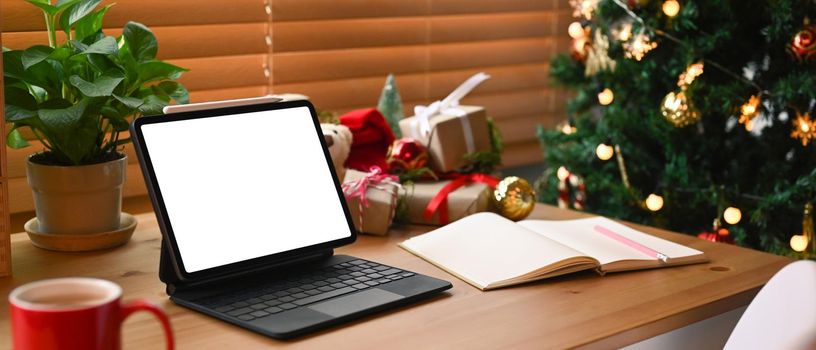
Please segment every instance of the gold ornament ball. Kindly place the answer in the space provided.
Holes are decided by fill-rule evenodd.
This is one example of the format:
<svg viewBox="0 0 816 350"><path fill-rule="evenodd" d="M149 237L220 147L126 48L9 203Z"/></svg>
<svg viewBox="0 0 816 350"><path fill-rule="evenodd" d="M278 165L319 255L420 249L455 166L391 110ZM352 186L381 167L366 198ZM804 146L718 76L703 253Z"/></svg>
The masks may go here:
<svg viewBox="0 0 816 350"><path fill-rule="evenodd" d="M664 13L665 14L670 17L674 17L679 13L680 9L680 5L678 1L676 0L666 0L662 5L662 9Z"/></svg>
<svg viewBox="0 0 816 350"><path fill-rule="evenodd" d="M600 159L604 161L611 159L611 158L614 154L614 149L612 146L602 143L597 146L596 151L596 156Z"/></svg>
<svg viewBox="0 0 816 350"><path fill-rule="evenodd" d="M654 212L658 211L663 208L664 203L664 199L660 196L653 193L649 195L645 201L645 204L648 209Z"/></svg>
<svg viewBox="0 0 816 350"><path fill-rule="evenodd" d="M677 128L684 127L697 122L700 118L700 113L692 104L683 91L678 92L671 92L666 95L661 104L661 112L664 117Z"/></svg>
<svg viewBox="0 0 816 350"><path fill-rule="evenodd" d="M790 245L793 250L797 252L803 252L807 248L808 242L807 237L804 235L793 235L790 240Z"/></svg>
<svg viewBox="0 0 816 350"><path fill-rule="evenodd" d="M738 223L741 219L741 213L740 209L733 207L729 207L723 211L723 218L728 224L732 224L733 225Z"/></svg>
<svg viewBox="0 0 816 350"><path fill-rule="evenodd" d="M497 212L506 218L516 221L523 219L531 213L535 205L535 192L530 184L524 179L513 176L509 176L500 181L494 192L493 198Z"/></svg>

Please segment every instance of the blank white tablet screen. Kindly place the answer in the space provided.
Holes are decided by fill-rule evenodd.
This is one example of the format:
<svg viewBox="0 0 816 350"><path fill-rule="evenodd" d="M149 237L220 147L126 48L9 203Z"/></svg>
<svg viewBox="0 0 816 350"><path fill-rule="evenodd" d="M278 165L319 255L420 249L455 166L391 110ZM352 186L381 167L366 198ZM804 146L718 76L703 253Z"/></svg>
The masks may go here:
<svg viewBox="0 0 816 350"><path fill-rule="evenodd" d="M351 233L309 110L306 106L293 108L150 124L144 124L141 128L144 140L185 269L189 273L343 238L349 237Z"/></svg>

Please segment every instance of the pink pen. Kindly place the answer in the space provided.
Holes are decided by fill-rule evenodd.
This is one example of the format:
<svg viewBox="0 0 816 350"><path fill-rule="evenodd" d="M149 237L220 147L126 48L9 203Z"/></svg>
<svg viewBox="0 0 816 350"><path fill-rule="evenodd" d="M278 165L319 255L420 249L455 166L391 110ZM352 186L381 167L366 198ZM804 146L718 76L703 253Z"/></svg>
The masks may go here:
<svg viewBox="0 0 816 350"><path fill-rule="evenodd" d="M604 227L599 225L595 225L594 228L596 231L604 235L630 247L652 257L660 260L665 263L668 261L668 256L627 238L616 233Z"/></svg>

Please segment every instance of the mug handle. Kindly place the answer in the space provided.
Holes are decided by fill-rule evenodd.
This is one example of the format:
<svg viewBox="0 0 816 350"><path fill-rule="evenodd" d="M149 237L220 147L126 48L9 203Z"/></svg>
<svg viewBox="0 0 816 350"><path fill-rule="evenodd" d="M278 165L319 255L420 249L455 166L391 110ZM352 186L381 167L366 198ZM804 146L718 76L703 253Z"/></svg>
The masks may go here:
<svg viewBox="0 0 816 350"><path fill-rule="evenodd" d="M161 323L165 333L165 337L168 350L174 350L174 339L171 326L168 318L162 309L154 304L144 300L134 300L121 306L122 310L120 323L124 321L129 316L135 312L140 311L146 311L154 315Z"/></svg>

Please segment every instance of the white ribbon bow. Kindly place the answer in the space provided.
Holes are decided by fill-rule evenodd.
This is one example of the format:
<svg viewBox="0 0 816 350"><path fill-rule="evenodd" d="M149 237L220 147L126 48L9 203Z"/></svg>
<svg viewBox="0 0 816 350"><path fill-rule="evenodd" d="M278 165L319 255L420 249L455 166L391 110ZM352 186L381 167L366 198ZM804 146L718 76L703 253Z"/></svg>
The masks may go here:
<svg viewBox="0 0 816 350"><path fill-rule="evenodd" d="M414 110L415 117L411 126L412 137L418 140L425 140L431 131L430 121L432 117L442 114L457 116L462 123L466 143L469 152L475 151L475 147L471 127L468 119L464 117L468 114L459 107L459 102L463 98L482 82L490 78L488 74L481 72L472 76L451 92L445 99L436 101L427 106L417 105Z"/></svg>

